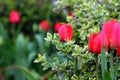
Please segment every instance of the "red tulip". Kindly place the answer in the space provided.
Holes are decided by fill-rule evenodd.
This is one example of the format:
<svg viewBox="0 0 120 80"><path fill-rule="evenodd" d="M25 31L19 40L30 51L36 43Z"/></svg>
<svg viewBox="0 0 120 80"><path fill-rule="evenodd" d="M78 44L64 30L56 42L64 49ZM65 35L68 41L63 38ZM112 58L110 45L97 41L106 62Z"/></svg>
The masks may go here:
<svg viewBox="0 0 120 80"><path fill-rule="evenodd" d="M50 23L45 20L44 20L39 23L41 30L48 31L50 27Z"/></svg>
<svg viewBox="0 0 120 80"><path fill-rule="evenodd" d="M71 11L68 15L71 17L73 17L73 13Z"/></svg>
<svg viewBox="0 0 120 80"><path fill-rule="evenodd" d="M58 30L58 34L60 38L60 41L63 42L67 40L71 40L73 36L72 26L71 25L63 24Z"/></svg>
<svg viewBox="0 0 120 80"><path fill-rule="evenodd" d="M97 34L91 34L88 41L88 47L89 51L90 51L96 54L99 54L101 50L101 40L100 42L101 37L100 33L95 33Z"/></svg>
<svg viewBox="0 0 120 80"><path fill-rule="evenodd" d="M118 48L117 49L117 54L119 58L120 56L120 47Z"/></svg>
<svg viewBox="0 0 120 80"><path fill-rule="evenodd" d="M101 42L103 47L106 49L111 48L116 48L120 46L119 42L120 43L119 35L120 37L120 26L118 22L113 19L111 20L110 20L106 22L103 23L102 28L101 36L102 36Z"/></svg>
<svg viewBox="0 0 120 80"><path fill-rule="evenodd" d="M19 23L20 21L20 16L18 12L14 10L12 11L11 11L9 15L9 19L10 23Z"/></svg>
<svg viewBox="0 0 120 80"><path fill-rule="evenodd" d="M54 26L54 29L57 33L58 31L58 30L61 26L63 23L57 22L56 22Z"/></svg>

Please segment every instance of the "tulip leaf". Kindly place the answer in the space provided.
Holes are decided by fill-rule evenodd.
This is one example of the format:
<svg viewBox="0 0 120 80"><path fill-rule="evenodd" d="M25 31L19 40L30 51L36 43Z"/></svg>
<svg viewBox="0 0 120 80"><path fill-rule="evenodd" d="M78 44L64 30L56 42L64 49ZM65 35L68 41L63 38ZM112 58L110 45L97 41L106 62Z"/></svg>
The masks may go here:
<svg viewBox="0 0 120 80"><path fill-rule="evenodd" d="M23 71L23 73L26 77L27 80L37 80L30 71L25 68L21 66L18 66L18 68L22 73Z"/></svg>
<svg viewBox="0 0 120 80"><path fill-rule="evenodd" d="M1 40L0 38L1 42L1 43L5 43L9 41L9 38L7 33L3 25L2 24L1 22L0 25L0 34Z"/></svg>
<svg viewBox="0 0 120 80"><path fill-rule="evenodd" d="M109 72L106 70L104 70L104 76L103 80L112 80L112 79Z"/></svg>

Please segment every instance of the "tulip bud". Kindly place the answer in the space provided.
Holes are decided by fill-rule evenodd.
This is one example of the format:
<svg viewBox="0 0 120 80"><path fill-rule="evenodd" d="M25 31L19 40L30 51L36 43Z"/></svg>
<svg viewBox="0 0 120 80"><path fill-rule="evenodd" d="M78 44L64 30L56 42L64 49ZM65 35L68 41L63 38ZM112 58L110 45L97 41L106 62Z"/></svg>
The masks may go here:
<svg viewBox="0 0 120 80"><path fill-rule="evenodd" d="M101 43L100 38L101 40L100 36L101 38L100 33L95 33L97 34L91 34L88 41L88 47L89 51L90 51L96 54L99 54L101 50Z"/></svg>
<svg viewBox="0 0 120 80"><path fill-rule="evenodd" d="M120 37L119 39L120 33L120 26L118 22L113 19L108 21L107 21L103 23L102 28L101 35L102 37L101 41L102 45L105 49L112 48L116 48L120 46L119 42L120 44Z"/></svg>
<svg viewBox="0 0 120 80"><path fill-rule="evenodd" d="M71 17L74 17L72 12L71 11L68 15Z"/></svg>
<svg viewBox="0 0 120 80"><path fill-rule="evenodd" d="M50 23L45 20L44 20L40 22L39 25L41 29L41 30L46 31L48 31L50 27Z"/></svg>
<svg viewBox="0 0 120 80"><path fill-rule="evenodd" d="M19 23L20 21L20 16L18 12L14 10L10 12L9 17L9 22L12 23Z"/></svg>
<svg viewBox="0 0 120 80"><path fill-rule="evenodd" d="M54 26L54 31L58 32L58 30L61 26L61 25L64 23L56 22Z"/></svg>
<svg viewBox="0 0 120 80"><path fill-rule="evenodd" d="M73 36L72 26L71 25L63 24L58 30L58 34L60 38L60 41L63 42L67 40L71 40Z"/></svg>

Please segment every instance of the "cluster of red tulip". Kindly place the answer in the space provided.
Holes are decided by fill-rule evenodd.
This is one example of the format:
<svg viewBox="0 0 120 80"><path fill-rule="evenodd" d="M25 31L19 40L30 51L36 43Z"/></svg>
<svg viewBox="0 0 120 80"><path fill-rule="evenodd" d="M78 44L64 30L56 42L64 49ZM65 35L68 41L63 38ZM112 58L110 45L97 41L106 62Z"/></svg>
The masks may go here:
<svg viewBox="0 0 120 80"><path fill-rule="evenodd" d="M116 20L112 19L112 20L107 21L103 23L102 27L102 31L98 33L92 34L90 36L88 42L88 47L90 51L96 54L99 54L101 51L102 46L106 51L109 49L117 49L117 53L119 53L116 55L120 56L120 25Z"/></svg>
<svg viewBox="0 0 120 80"><path fill-rule="evenodd" d="M73 35L72 28L72 26L64 23L56 22L56 24L54 26L54 30L56 33L57 31L60 38L60 41L63 42L67 40L71 40ZM13 24L21 22L20 21L20 16L18 12L14 10L12 11L11 11L9 15L9 19L10 23L14 23ZM48 31L50 28L50 23L48 21L44 20L42 20L39 24L39 25L41 29L41 30L46 31ZM72 16L72 14L71 12L69 16Z"/></svg>
<svg viewBox="0 0 120 80"><path fill-rule="evenodd" d="M57 31L60 38L60 41L63 42L67 40L71 40L73 36L72 26L64 23L58 22L56 22L54 26L54 30L56 33ZM43 30L48 31L50 27L50 23L44 20L40 22L40 28ZM70 11L69 16L73 17L73 15Z"/></svg>
<svg viewBox="0 0 120 80"><path fill-rule="evenodd" d="M60 38L60 41L63 42L67 40L71 40L73 36L72 26L64 23L58 22L56 22L54 26L54 30L56 33L57 31ZM50 27L50 24L46 21L44 20L40 22L40 26L42 30L48 31Z"/></svg>

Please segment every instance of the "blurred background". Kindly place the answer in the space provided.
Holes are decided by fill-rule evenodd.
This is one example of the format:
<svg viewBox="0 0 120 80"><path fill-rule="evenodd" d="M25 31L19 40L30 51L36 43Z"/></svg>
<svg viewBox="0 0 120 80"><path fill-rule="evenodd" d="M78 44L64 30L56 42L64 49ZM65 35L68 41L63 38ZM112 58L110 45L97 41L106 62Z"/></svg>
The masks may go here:
<svg viewBox="0 0 120 80"><path fill-rule="evenodd" d="M42 54L46 54L46 56L48 56L49 60L56 55L55 53L57 52L54 46L50 43L45 41L44 38L46 37L46 33L49 32L53 34L54 32L54 26L55 22L59 21L63 22L64 21L65 23L65 15L63 15L56 13L53 12L53 7L55 7L55 1L53 0L0 0L0 80L47 80L48 75L46 74L50 74L51 69L50 69L43 71L42 68L41 63L39 63L35 64L34 61L38 53ZM48 30L44 30L40 29L40 22L44 20L49 22L48 23L50 24L50 28ZM19 15L18 20L19 21L11 21L10 17L11 18L15 17L13 16L16 16L11 14L12 11L18 14Z"/></svg>

